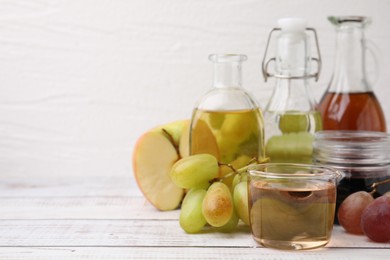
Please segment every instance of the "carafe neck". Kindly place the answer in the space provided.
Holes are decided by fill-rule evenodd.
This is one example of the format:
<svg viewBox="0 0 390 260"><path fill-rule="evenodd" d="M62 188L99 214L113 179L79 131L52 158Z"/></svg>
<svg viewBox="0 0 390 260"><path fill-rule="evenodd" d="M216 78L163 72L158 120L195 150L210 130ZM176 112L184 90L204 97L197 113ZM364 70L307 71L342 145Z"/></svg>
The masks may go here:
<svg viewBox="0 0 390 260"><path fill-rule="evenodd" d="M334 67L333 74L328 90L331 92L367 92L371 90L371 88L367 81L366 70L366 43L364 35L364 21L353 20L351 21L347 20L336 24L336 46Z"/></svg>

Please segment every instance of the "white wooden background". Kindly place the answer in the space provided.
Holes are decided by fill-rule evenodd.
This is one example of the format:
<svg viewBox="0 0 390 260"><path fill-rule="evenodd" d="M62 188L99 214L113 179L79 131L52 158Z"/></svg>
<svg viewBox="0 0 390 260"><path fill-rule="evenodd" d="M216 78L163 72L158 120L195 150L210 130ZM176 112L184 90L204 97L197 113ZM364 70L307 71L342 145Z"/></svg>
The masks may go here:
<svg viewBox="0 0 390 260"><path fill-rule="evenodd" d="M237 0L167 0L163 1L153 0L75 0L71 1L47 0L0 0L0 171L11 173L13 177L41 175L49 177L79 175L132 175L130 159L136 139L149 128L175 120L190 117L192 108L196 101L211 85L212 67L207 59L208 53L246 53L250 59L244 64L244 85L264 107L273 87L273 81L265 84L259 71L269 29L275 26L278 18L288 16L298 16L306 18L311 26L318 30L323 58L324 68L319 82L311 84L317 100L325 89L331 75L333 61L335 34L334 29L326 19L328 15L350 14L371 16L374 22L367 30L367 37L375 43L381 52L382 67L380 79L375 86L375 90L385 110L387 121L390 122L390 32L390 0L278 0L241 1Z"/></svg>
<svg viewBox="0 0 390 260"><path fill-rule="evenodd" d="M105 249L87 246L99 244L99 237L109 243L123 227L125 232L143 233L143 222L134 221L140 216L148 217L153 208L143 202L134 180L131 165L131 157L136 140L145 131L157 125L189 117L196 100L211 87L212 67L206 56L211 53L245 53L250 58L244 65L244 85L264 107L271 93L273 82L264 83L259 70L269 30L275 26L278 18L289 16L305 17L318 31L323 59L323 70L319 82L311 84L316 100L320 98L331 76L336 32L326 19L327 15L364 15L372 17L373 23L367 30L366 36L375 43L381 54L381 74L374 89L382 104L390 128L390 14L390 0L384 0L240 0L163 0L0 0L0 248L0 259L12 259L6 256L14 255L14 259L33 259L32 255L37 252L41 259L53 259L50 252L57 250L65 255L75 252L84 256L93 251L104 259ZM215 254L237 242L238 249L227 251L227 256L243 256L246 251L239 248L243 241L250 241L247 233L234 234L235 240L224 240L222 249L217 247ZM190 252L207 253L201 248L203 239L181 234L178 239L166 243L186 243L194 246L181 257L188 256ZM150 214L151 220L169 219L159 232L164 235L169 230L176 234L180 229L170 230L171 225L177 225L177 211L160 215ZM39 248L44 245L60 246L65 242L55 234L80 234L76 236L69 235L68 245L82 245L86 248ZM119 245L114 254L125 256L131 248L120 248L131 242L137 244L139 240L125 239L119 235ZM97 216L106 220L87 222L81 220L70 225L69 219L89 219ZM148 258L148 248L142 243L136 252ZM172 252L178 248L162 247L161 252ZM25 251L11 245L33 246ZM98 227L96 233L89 234L91 225ZM110 221L115 219L122 219L124 226ZM34 224L27 229L29 219L34 219ZM370 255L386 255L381 250ZM339 250L346 259L349 253ZM206 243L212 243L213 235Z"/></svg>

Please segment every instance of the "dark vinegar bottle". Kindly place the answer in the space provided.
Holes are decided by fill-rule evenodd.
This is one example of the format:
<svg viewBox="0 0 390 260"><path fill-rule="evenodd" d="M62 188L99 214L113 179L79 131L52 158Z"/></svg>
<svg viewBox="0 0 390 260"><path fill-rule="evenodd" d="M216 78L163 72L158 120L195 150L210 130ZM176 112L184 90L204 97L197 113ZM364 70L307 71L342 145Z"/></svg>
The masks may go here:
<svg viewBox="0 0 390 260"><path fill-rule="evenodd" d="M386 123L383 111L380 104L367 80L365 62L366 42L364 36L364 28L370 22L370 18L354 16L346 17L329 17L329 19L336 27L336 53L335 64L332 78L328 87L319 104L319 110L322 116L324 130L356 130L377 131L386 132Z"/></svg>

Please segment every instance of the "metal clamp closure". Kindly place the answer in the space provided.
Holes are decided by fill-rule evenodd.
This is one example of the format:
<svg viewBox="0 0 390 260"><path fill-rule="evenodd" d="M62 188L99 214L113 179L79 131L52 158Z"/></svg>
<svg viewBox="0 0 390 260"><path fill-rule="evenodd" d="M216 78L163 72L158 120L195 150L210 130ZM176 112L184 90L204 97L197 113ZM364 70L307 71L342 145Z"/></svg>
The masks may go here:
<svg viewBox="0 0 390 260"><path fill-rule="evenodd" d="M270 62L275 61L277 61L275 57L271 58L267 61L266 62L266 57L268 50L271 38L273 32L277 31L281 31L281 28L274 28L270 31L262 63L262 71L265 82L267 82L268 77L272 77L284 79L296 79L315 78L315 81L318 81L322 65L322 61L320 52L319 43L316 31L314 28L306 28L306 30L313 33L314 34L318 58L312 57L311 60L316 62L317 64L317 70L315 73L302 76L292 76L276 74L272 74L268 72L268 66Z"/></svg>

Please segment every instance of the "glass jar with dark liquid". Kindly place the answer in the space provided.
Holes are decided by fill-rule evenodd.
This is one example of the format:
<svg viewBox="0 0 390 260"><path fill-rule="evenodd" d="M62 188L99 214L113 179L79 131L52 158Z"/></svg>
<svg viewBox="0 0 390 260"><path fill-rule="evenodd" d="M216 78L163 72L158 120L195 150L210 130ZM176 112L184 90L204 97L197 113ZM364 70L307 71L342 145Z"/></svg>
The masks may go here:
<svg viewBox="0 0 390 260"><path fill-rule="evenodd" d="M372 185L379 182L390 179L390 135L382 132L370 131L365 131L329 130L327 131L321 131L316 133L313 145L313 162L317 164L329 166L339 170L344 173L344 178L338 183L337 192L336 211L344 199L349 195L358 191L365 191L370 192L374 191L373 196L377 197L385 193L390 190L390 183L384 183L373 189Z"/></svg>
<svg viewBox="0 0 390 260"><path fill-rule="evenodd" d="M367 78L366 59L367 46L364 34L364 30L370 19L366 17L355 16L337 17L328 17L332 24L336 26L336 54L333 75L329 85L319 104L319 110L322 116L324 130L356 130L377 131L386 132L386 124L384 115L378 99L377 99Z"/></svg>

